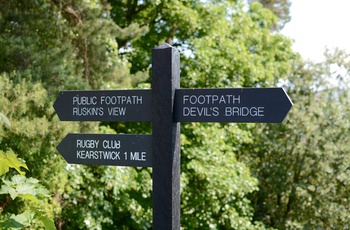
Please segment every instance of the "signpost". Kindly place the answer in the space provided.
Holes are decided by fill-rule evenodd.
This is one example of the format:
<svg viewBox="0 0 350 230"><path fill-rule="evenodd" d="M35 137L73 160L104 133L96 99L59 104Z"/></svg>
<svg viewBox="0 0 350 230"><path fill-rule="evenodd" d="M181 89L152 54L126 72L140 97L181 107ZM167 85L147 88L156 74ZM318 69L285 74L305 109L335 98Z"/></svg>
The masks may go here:
<svg viewBox="0 0 350 230"><path fill-rule="evenodd" d="M283 88L186 89L179 89L180 60L178 51L166 43L152 50L152 90L125 90L73 91L61 91L53 105L60 119L66 121L143 121L152 122L152 135L72 134L68 134L58 146L57 150L61 153L68 163L143 167L152 167L153 193L153 230L180 229L180 122L282 122L293 105Z"/></svg>

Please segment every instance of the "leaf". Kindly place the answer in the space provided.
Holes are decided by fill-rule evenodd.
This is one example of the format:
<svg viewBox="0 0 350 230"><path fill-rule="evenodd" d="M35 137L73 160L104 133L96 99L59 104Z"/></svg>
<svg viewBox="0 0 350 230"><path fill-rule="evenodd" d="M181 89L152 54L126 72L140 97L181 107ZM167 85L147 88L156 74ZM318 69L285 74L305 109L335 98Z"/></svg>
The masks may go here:
<svg viewBox="0 0 350 230"><path fill-rule="evenodd" d="M26 194L22 195L18 196L18 197L28 200L38 203L40 203L40 200L38 199L34 196L30 194Z"/></svg>
<svg viewBox="0 0 350 230"><path fill-rule="evenodd" d="M13 215L15 214L10 215L6 221L1 223L0 226L1 227L3 227L3 229L22 229L22 228L30 226L31 220L33 219L34 215L35 214L28 210L27 210L22 213L18 215Z"/></svg>
<svg viewBox="0 0 350 230"><path fill-rule="evenodd" d="M41 218L40 218L46 230L56 230L56 228L52 219L50 219L45 216L41 216Z"/></svg>
<svg viewBox="0 0 350 230"><path fill-rule="evenodd" d="M38 180L33 178L27 178L23 176L19 175L16 175L11 178L11 180L3 180L4 185L0 188L0 194L10 194L11 198L14 199L18 197L22 198L23 199L32 201L36 202L40 202L40 197L43 196L49 196L49 192L41 185L40 185Z"/></svg>
<svg viewBox="0 0 350 230"><path fill-rule="evenodd" d="M2 185L4 186L1 186L0 190L0 194L10 194L11 198L14 199L16 198L18 194L16 190L12 187L6 184Z"/></svg>
<svg viewBox="0 0 350 230"><path fill-rule="evenodd" d="M22 175L25 175L25 172L21 170L21 166L22 167L28 170L28 168L26 164L21 161L13 151L4 152L0 150L0 176L8 172L10 168L14 168L16 171Z"/></svg>
<svg viewBox="0 0 350 230"><path fill-rule="evenodd" d="M10 184L10 183L14 185L17 185L25 182L27 179L25 176L19 175L15 175L11 178L11 182L6 184Z"/></svg>
<svg viewBox="0 0 350 230"><path fill-rule="evenodd" d="M50 195L48 190L46 188L42 187L37 187L36 189L36 193L41 195L49 197L48 196Z"/></svg>
<svg viewBox="0 0 350 230"><path fill-rule="evenodd" d="M4 114L0 112L0 123L4 123L4 124L6 128L10 128L11 127L11 123L10 122Z"/></svg>

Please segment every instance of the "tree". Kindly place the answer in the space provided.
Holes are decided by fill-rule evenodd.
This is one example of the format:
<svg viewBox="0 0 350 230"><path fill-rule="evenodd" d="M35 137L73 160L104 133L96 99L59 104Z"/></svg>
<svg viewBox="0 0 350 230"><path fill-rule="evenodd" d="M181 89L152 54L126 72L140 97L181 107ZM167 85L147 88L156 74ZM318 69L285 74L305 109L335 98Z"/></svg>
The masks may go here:
<svg viewBox="0 0 350 230"><path fill-rule="evenodd" d="M28 169L27 165L11 150L4 151L0 149L0 178L1 180L0 195L2 202L0 212L1 213L5 210L7 205L14 202L17 206L19 204L18 200L21 200L25 205L20 205L25 207L23 212L16 215L16 214L5 211L6 215L1 215L0 220L0 227L6 229L21 229L25 227L36 227L43 226L47 229L55 229L52 216L45 206L45 198L49 197L48 190L41 185L40 185L39 181L33 178L29 178L25 177L25 171L21 171L24 169ZM0 113L0 125L8 129L12 126L4 114ZM10 169L15 169L19 174L14 175Z"/></svg>
<svg viewBox="0 0 350 230"><path fill-rule="evenodd" d="M295 59L288 39L277 33L271 33L271 29L277 22L277 17L257 3L250 4L247 9L242 1L109 1L111 9L105 1L53 1L41 0L32 2L13 1L1 2L0 35L0 94L0 104L2 111L12 122L12 131L6 136L0 136L0 147L4 149L10 148L19 153L31 169L30 173L44 183L53 195L50 203L56 216L56 225L58 229L110 228L151 229L151 169L96 166L67 165L54 148L67 132L146 133L150 131L150 124L104 123L99 128L97 123L66 123L58 121L51 105L60 89L111 89L129 87L147 87L148 83L136 85L149 75L151 49L165 41L170 42L181 51L181 87L246 87L274 85L289 74L292 69L291 60ZM257 180L251 176L249 168L237 159L236 155L242 146L252 141L251 124L208 124L190 123L182 125L182 195L182 224L183 228L264 229L262 222L253 221L253 208L247 196L257 189Z"/></svg>
<svg viewBox="0 0 350 230"><path fill-rule="evenodd" d="M75 1L76 6L63 2L54 2L42 0L25 2L21 1L0 1L0 102L1 112L6 115L11 122L13 128L5 134L0 126L0 149L11 149L24 159L30 170L28 176L38 178L49 190L52 196L46 207L53 210L58 228L62 227L61 211L66 198L74 195L69 189L70 185L69 176L83 172L84 168L79 168L74 171L66 168L67 164L57 152L55 147L68 132L87 131L97 127L96 123L75 124L60 122L55 114L52 105L59 91L63 89L76 89L128 87L143 78L147 74L137 73L131 76L127 61L118 57L117 51L118 47L115 41L113 31L117 28L108 17L108 8L98 2ZM8 210L22 210L23 206L10 202L4 212ZM78 15L82 24L71 22L75 19L68 16L72 14Z"/></svg>
<svg viewBox="0 0 350 230"><path fill-rule="evenodd" d="M249 0L250 3L256 1L260 2L263 6L272 11L278 18L279 19L278 26L275 26L274 29L280 30L291 20L290 11L291 1L289 0Z"/></svg>
<svg viewBox="0 0 350 230"><path fill-rule="evenodd" d="M242 150L242 156L250 166L254 175L259 179L259 190L251 196L255 209L255 219L263 222L268 226L280 229L349 229L349 204L348 200L349 194L349 151L348 131L350 127L349 118L350 114L349 105L349 55L336 49L334 53L327 51L325 61L320 63L309 63L296 65L295 72L285 84L289 95L295 103L286 121L281 125L265 125L257 126L254 135L253 143Z"/></svg>

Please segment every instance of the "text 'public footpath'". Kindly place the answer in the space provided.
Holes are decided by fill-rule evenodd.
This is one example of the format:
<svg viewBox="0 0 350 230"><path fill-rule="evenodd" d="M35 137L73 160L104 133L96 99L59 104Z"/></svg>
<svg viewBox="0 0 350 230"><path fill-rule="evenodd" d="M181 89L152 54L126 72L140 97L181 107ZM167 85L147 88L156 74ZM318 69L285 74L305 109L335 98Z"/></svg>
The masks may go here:
<svg viewBox="0 0 350 230"><path fill-rule="evenodd" d="M107 113L110 116L125 116L127 112L127 107L123 107L122 105L142 105L143 101L143 96L126 96L123 95L119 96L99 96L101 97L93 96L74 96L72 99L72 116L103 116Z"/></svg>

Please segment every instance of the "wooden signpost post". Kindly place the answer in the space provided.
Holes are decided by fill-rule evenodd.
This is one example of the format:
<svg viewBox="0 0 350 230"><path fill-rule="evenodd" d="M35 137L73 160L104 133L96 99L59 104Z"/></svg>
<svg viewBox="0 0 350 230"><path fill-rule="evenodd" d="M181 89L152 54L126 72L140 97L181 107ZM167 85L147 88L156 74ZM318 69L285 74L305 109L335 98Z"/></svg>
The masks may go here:
<svg viewBox="0 0 350 230"><path fill-rule="evenodd" d="M125 135L89 134L68 134L58 146L57 148L69 164L87 164L144 167L152 167L153 183L153 230L180 229L180 122L272 122L281 123L293 105L283 88L187 89L179 89L180 60L178 51L166 43L152 50L152 90L133 90L61 91L53 105L60 119L66 121L143 121L152 122L152 134L146 135L129 134Z"/></svg>

